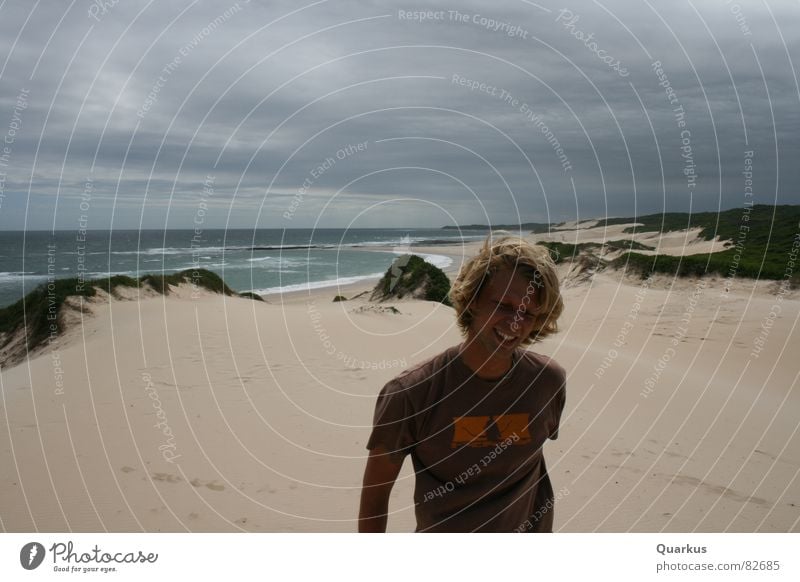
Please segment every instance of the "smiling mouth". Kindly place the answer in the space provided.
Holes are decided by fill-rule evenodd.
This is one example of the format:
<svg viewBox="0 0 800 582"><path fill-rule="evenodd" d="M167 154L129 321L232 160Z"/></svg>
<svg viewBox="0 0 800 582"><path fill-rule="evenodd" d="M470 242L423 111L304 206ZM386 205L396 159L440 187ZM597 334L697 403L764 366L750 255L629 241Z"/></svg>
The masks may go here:
<svg viewBox="0 0 800 582"><path fill-rule="evenodd" d="M507 334L497 329L494 329L494 332L497 338L500 340L501 344L512 344L516 342L518 338L517 336Z"/></svg>

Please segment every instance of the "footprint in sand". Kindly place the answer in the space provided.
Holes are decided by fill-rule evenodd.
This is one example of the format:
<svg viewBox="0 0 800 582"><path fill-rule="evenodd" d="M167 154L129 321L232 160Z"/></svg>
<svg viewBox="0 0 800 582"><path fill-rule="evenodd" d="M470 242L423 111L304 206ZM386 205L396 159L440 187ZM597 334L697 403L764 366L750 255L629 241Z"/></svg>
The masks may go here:
<svg viewBox="0 0 800 582"><path fill-rule="evenodd" d="M135 471L135 469L131 467L127 466L123 466L120 470L125 473L129 473Z"/></svg>
<svg viewBox="0 0 800 582"><path fill-rule="evenodd" d="M224 485L218 484L217 485L216 480L204 482L195 477L190 483L193 487L200 487L204 486L209 489L215 491L222 491L225 489Z"/></svg>
<svg viewBox="0 0 800 582"><path fill-rule="evenodd" d="M166 482L171 483L177 483L183 480L178 476L166 473L156 473L152 475L152 479L156 481Z"/></svg>
<svg viewBox="0 0 800 582"><path fill-rule="evenodd" d="M769 500L749 495L736 491L724 486L706 482L695 477L684 475L672 475L660 474L661 476L669 478L671 482L682 485L688 485L697 488L701 488L712 493L716 494L740 503L752 503L763 506L771 506L772 504Z"/></svg>

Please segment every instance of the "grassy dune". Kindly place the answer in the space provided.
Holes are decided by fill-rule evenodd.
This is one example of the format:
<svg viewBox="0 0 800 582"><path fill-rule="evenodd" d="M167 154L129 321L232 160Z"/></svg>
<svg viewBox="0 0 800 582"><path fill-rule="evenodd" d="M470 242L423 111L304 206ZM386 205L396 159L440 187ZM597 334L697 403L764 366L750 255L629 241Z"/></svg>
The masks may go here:
<svg viewBox="0 0 800 582"><path fill-rule="evenodd" d="M169 295L169 285L194 284L201 288L217 293L233 296L240 295L229 288L218 275L205 269L189 269L171 275L157 274L146 274L137 279L125 276L118 275L103 279L83 280L76 278L57 279L40 285L22 299L11 305L0 309L0 348L7 346L21 329L25 330L26 342L28 351L35 349L50 337L63 333L63 322L59 315L66 299L71 296L94 297L99 289L113 295L118 287L133 288L148 287L164 295Z"/></svg>
<svg viewBox="0 0 800 582"><path fill-rule="evenodd" d="M792 287L800 286L800 268L794 268L790 261L798 259L797 247L800 243L800 206L781 206L755 205L748 208L738 208L720 212L684 213L669 213L601 220L596 226L600 228L613 225L639 223L634 227L628 227L622 231L631 234L646 232L668 232L700 227L699 238L712 241L716 235L732 245L720 252L681 256L665 255L643 255L635 250L655 250L633 240L608 241L604 247L628 251L607 263L596 257L599 267L617 268L639 273L643 278L654 272L680 276L698 276L713 274L725 277L744 277L756 279L787 280ZM540 242L550 249L553 259L558 263L583 255L597 255L602 246L598 243L582 243Z"/></svg>

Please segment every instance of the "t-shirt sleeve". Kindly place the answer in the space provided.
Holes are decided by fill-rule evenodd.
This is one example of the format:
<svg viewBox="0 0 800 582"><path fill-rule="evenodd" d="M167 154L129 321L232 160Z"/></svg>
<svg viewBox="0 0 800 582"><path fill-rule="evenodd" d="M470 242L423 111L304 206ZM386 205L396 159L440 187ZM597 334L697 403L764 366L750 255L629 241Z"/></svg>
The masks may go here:
<svg viewBox="0 0 800 582"><path fill-rule="evenodd" d="M370 450L379 445L385 447L389 453L402 453L407 454L416 442L414 420L414 413L408 393L408 389L393 381L387 384L381 391L378 397L374 415L373 429L367 445Z"/></svg>
<svg viewBox="0 0 800 582"><path fill-rule="evenodd" d="M563 369L559 369L559 387L553 398L552 407L554 423L553 428L548 438L555 441L558 437L560 422L566 399L566 374Z"/></svg>

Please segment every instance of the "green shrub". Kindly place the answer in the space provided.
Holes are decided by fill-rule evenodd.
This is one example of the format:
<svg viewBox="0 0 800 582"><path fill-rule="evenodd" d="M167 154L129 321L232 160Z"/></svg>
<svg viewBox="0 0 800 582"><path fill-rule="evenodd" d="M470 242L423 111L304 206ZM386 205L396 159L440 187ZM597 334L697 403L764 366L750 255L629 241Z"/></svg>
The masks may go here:
<svg viewBox="0 0 800 582"><path fill-rule="evenodd" d="M448 295L450 290L450 281L446 274L440 269L416 255L403 255L396 258L376 286L372 297L383 300L393 297L402 298L407 295L415 296L423 286L425 291L424 300L439 302L447 305L451 305Z"/></svg>

